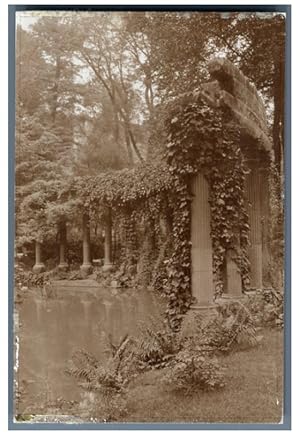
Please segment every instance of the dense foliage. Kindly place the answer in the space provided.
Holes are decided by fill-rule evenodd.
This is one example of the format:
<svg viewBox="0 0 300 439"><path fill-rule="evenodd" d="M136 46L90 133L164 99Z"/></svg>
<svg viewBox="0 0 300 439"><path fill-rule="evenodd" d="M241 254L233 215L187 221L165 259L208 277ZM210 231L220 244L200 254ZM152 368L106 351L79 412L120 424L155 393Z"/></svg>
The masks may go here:
<svg viewBox="0 0 300 439"><path fill-rule="evenodd" d="M139 375L150 369L159 369L163 380L156 382L183 393L222 389L226 382L226 375L222 365L223 356L235 350L251 348L259 342L258 327L266 326L283 327L284 314L283 281L284 238L283 184L284 126L284 54L285 21L280 14L173 12L66 13L35 17L31 26L18 25L16 33L17 48L16 53L16 255L27 254L24 266L16 257L15 282L15 301L20 304L30 288L40 289L44 298L55 297L52 279L82 279L88 276L79 270L82 259L82 223L84 217L91 236L91 258L96 259L92 278L104 286L153 288L168 299L164 326L143 326L139 340L126 336L115 346L110 340L107 361L100 361L84 349L75 351L66 373L75 379L84 393L79 406L95 419L106 422L123 419L127 409L126 395L130 384ZM275 161L269 171L269 204L264 211L264 247L269 251L269 266L263 282L273 287L245 300L247 306L237 301L220 306L212 317L190 314L182 319L193 302L191 287L191 213L193 179L200 172L208 182L211 220L215 298L226 292L225 274L228 258L234 261L236 269L241 275L243 291L247 289L250 272L248 257L249 229L245 189L249 163L244 159L253 157L267 167L269 163L257 144L242 136L240 126L228 109L210 107L200 85L210 80L208 63L215 55L227 58L255 84L267 111L268 136L272 139ZM34 241L41 242L47 271L38 275L27 270L34 262ZM106 272L102 267L107 224L112 228L112 271ZM57 268L59 244L65 239L68 271ZM192 332L185 331L191 322Z"/></svg>
<svg viewBox="0 0 300 439"><path fill-rule="evenodd" d="M175 355L181 350L181 344L177 334L170 329L169 325L165 324L161 329L157 329L157 323L141 329L140 341L138 347L138 357L140 361L140 366L141 370L152 368L164 368L173 360Z"/></svg>
<svg viewBox="0 0 300 439"><path fill-rule="evenodd" d="M176 209L173 228L174 246L174 252L170 261L173 278L170 283L171 306L181 313L185 311L190 302L190 271L191 267L190 244L191 227L190 213L192 196L191 191L191 181L193 176L200 172L204 174L209 183L211 214L211 234L214 252L214 269L216 288L216 295L221 295L223 291L223 272L229 250L242 275L243 285L247 286L249 271L247 252L249 241L249 228L245 197L245 178L247 170L240 140L238 124L220 109L213 109L202 99L200 91L196 91L169 105L168 117L166 122L168 131L167 158L170 168L176 182L174 188L177 194Z"/></svg>
<svg viewBox="0 0 300 439"><path fill-rule="evenodd" d="M126 412L126 403L125 396L128 384L136 376L137 368L137 357L135 351L135 340L126 335L120 342L118 346L110 344L109 347L110 354L106 363L99 362L94 356L82 349L74 352L70 365L65 372L76 379L79 385L86 392L92 392L95 396L94 404L88 406L89 415L104 422L115 421Z"/></svg>
<svg viewBox="0 0 300 439"><path fill-rule="evenodd" d="M283 328L284 324L284 296L282 291L271 288L262 291L257 294L253 297L250 297L248 300L247 306L253 315L256 324L262 326L266 326Z"/></svg>
<svg viewBox="0 0 300 439"><path fill-rule="evenodd" d="M182 331L178 333L171 331L169 327L150 320L142 327L138 339L126 336L115 345L108 339L109 354L107 359L99 360L89 353L81 349L74 352L66 373L76 379L77 384L84 390L81 405L88 400L86 409L88 415L100 421L116 421L122 419L129 408L127 398L128 392L136 380L140 380L150 370L161 369L156 385L167 385L168 391L176 391L185 394L190 394L201 391L219 391L227 384L226 373L223 356L240 349L250 349L258 343L261 337L257 335L254 321L256 315L251 313L242 303L237 303L220 306L217 314L205 319L198 314L194 316L192 332Z"/></svg>
<svg viewBox="0 0 300 439"><path fill-rule="evenodd" d="M123 285L150 285L168 296L168 323L178 330L181 317L191 304L190 210L192 197L191 180L200 170L209 182L216 295L222 295L224 264L229 253L236 263L246 288L249 275L247 252L249 230L244 198L245 175L248 171L244 158L238 124L232 125L230 116L222 111L210 108L201 96L199 85L209 77L207 66L212 55L225 55L257 85L269 111L268 124L272 127L276 161L274 174L278 176L271 198L273 212L270 245L277 249L278 267L283 259L283 222L280 171L283 145L282 66L284 55L284 19L275 13L262 18L254 14L183 13L171 12L161 13L130 12L117 14L63 14L37 18L31 28L17 27L16 212L17 247L36 241L59 242L61 224L67 224L72 260L78 264L83 214L88 215L96 259L103 256L103 232L108 214L111 215L114 238L113 255L117 270L111 279ZM265 31L270 35L271 44L266 48ZM52 262L58 253L53 251Z"/></svg>
<svg viewBox="0 0 300 439"><path fill-rule="evenodd" d="M181 391L186 394L189 394L203 390L213 390L222 388L225 384L224 375L223 371L215 357L213 359L203 355L199 352L194 352L192 355L189 351L183 350L176 357L176 361L174 366L168 370L164 380L170 387L173 390Z"/></svg>

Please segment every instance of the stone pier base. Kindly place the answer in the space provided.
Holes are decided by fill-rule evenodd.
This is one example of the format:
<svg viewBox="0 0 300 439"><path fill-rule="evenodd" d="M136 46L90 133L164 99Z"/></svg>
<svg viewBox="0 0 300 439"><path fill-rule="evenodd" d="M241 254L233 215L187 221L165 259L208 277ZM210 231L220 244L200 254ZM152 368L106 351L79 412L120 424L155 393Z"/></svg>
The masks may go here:
<svg viewBox="0 0 300 439"><path fill-rule="evenodd" d="M82 273L82 274L87 275L91 274L92 272L92 264L90 263L83 263L80 267L80 269Z"/></svg>
<svg viewBox="0 0 300 439"><path fill-rule="evenodd" d="M37 263L33 266L32 270L34 273L39 274L45 271L45 267L44 263Z"/></svg>
<svg viewBox="0 0 300 439"><path fill-rule="evenodd" d="M67 270L69 266L67 262L60 262L58 266L58 269L62 271L66 271Z"/></svg>
<svg viewBox="0 0 300 439"><path fill-rule="evenodd" d="M110 262L110 263L105 262L102 268L102 270L107 272L112 270L114 266L114 264Z"/></svg>

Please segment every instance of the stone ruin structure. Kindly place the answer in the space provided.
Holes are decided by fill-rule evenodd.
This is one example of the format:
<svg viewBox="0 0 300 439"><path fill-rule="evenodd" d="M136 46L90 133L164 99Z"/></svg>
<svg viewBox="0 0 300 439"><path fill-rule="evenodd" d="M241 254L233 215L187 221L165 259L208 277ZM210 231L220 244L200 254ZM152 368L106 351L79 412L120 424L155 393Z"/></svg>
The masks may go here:
<svg viewBox="0 0 300 439"><path fill-rule="evenodd" d="M265 238L266 219L268 215L268 172L273 158L272 144L268 136L268 131L265 107L254 85L243 75L239 69L226 59L219 58L211 61L209 67L211 82L204 84L201 88L201 95L212 108L225 108L238 125L240 134L240 145L247 160L251 171L247 178L247 192L250 226L250 241L249 256L251 271L251 282L250 287L255 290L263 288L263 271L268 261L268 250ZM214 295L213 270L213 251L210 230L209 186L203 174L199 173L193 180L192 187L194 197L192 202L191 223L191 239L192 243L191 256L192 267L191 272L192 294L196 300L196 309L213 307ZM231 298L239 298L242 294L242 284L241 275L229 251L226 257L226 264L224 276L225 293L224 297ZM83 244L83 262L81 268L83 272L89 273L92 266L90 247L89 217L83 214L82 234ZM105 228L105 251L104 270L110 270L113 264L112 257L112 225L110 212L108 212ZM59 267L64 269L68 266L65 259L66 241L66 230L63 224L60 230L60 258ZM36 241L36 262L33 269L36 273L44 270L44 265L41 258L41 244Z"/></svg>
<svg viewBox="0 0 300 439"><path fill-rule="evenodd" d="M240 70L227 60L222 58L218 58L210 61L209 68L212 81L202 86L201 94L212 108L223 108L227 110L238 126L240 131L240 146L246 158L251 171L247 176L246 187L250 232L250 241L249 256L251 272L250 289L261 289L263 285L263 275L264 265L268 259L268 249L264 239L266 219L268 215L268 175L270 163L273 159L272 144L268 136L266 113L263 103L254 85L242 74ZM213 273L213 251L210 230L209 188L205 177L200 173L193 179L193 191L191 235L192 247L192 293L196 301L196 308L206 308L212 306L214 296ZM239 298L242 294L242 284L241 275L229 252L226 256L226 264L224 276L225 293L224 298Z"/></svg>

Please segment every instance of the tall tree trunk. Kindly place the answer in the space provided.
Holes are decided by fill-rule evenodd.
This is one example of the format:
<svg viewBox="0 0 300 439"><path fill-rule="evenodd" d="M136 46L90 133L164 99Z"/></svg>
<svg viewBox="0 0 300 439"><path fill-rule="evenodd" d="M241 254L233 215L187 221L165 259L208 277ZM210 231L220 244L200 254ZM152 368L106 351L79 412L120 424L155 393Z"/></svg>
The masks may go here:
<svg viewBox="0 0 300 439"><path fill-rule="evenodd" d="M128 161L129 165L133 165L134 161L133 162L133 157L131 145L130 139L126 125L124 123L124 132L126 145L127 149Z"/></svg>
<svg viewBox="0 0 300 439"><path fill-rule="evenodd" d="M56 57L56 63L55 80L53 88L53 92L52 109L52 119L53 125L55 125L57 109L58 105L59 84L59 83L61 71L61 62L60 57L58 54Z"/></svg>

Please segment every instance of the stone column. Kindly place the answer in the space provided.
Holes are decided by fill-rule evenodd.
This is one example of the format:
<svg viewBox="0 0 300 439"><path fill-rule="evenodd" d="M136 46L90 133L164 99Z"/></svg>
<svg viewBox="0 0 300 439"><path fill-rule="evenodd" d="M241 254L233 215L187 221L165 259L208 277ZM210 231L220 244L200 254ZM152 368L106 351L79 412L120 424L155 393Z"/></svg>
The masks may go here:
<svg viewBox="0 0 300 439"><path fill-rule="evenodd" d="M37 241L35 241L35 264L33 267L33 271L36 273L40 273L44 271L45 271L45 266L43 262L42 261L42 252L41 243Z"/></svg>
<svg viewBox="0 0 300 439"><path fill-rule="evenodd" d="M198 174L193 180L192 189L194 196L192 203L191 234L192 246L192 293L196 300L196 308L207 308L213 305L213 296L214 292L213 279L213 258L212 243L210 233L210 208L208 200L209 196L209 188L208 183L202 174Z"/></svg>
<svg viewBox="0 0 300 439"><path fill-rule="evenodd" d="M112 258L112 227L111 210L112 209L108 208L105 223L105 227L104 231L105 231L104 252L104 262L103 269L104 271L108 271L112 269L113 265Z"/></svg>
<svg viewBox="0 0 300 439"><path fill-rule="evenodd" d="M84 214L83 217L82 229L83 243L83 263L80 268L83 273L88 274L91 272L92 268L91 260L90 243L90 233L89 220L89 216L86 214Z"/></svg>
<svg viewBox="0 0 300 439"><path fill-rule="evenodd" d="M261 200L261 176L257 167L253 165L250 173L247 177L247 193L249 205L249 214L250 236L249 256L250 266L250 288L255 289L261 289L263 285L262 282L262 223Z"/></svg>
<svg viewBox="0 0 300 439"><path fill-rule="evenodd" d="M68 264L65 259L65 252L66 248L67 234L66 223L64 222L60 224L59 233L60 242L59 245L59 263L58 268L64 270L68 268Z"/></svg>
<svg viewBox="0 0 300 439"><path fill-rule="evenodd" d="M221 298L228 299L234 299L238 298L242 296L242 283L241 274L237 265L234 259L233 250L228 250L226 254L226 262L224 276L224 294Z"/></svg>

